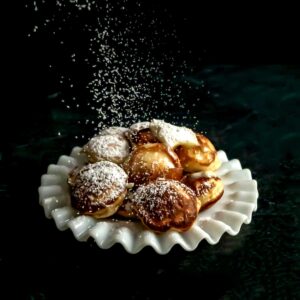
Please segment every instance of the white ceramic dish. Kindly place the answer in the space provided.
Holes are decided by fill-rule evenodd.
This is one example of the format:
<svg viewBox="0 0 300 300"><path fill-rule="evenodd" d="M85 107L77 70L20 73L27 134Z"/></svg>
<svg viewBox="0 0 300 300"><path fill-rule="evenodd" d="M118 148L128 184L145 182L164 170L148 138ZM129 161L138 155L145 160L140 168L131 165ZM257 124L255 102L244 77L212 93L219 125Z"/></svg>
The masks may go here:
<svg viewBox="0 0 300 300"><path fill-rule="evenodd" d="M106 219L101 220L97 220L92 217L80 215L70 206L70 195L67 183L67 177L70 170L74 167L85 163L85 157L80 153L81 147L75 147L69 156L62 155L56 164L49 165L47 172L41 178L41 185L39 188L39 202L43 206L45 214L47 218L53 218L59 230L71 229L75 237L79 241L86 241L89 237L93 238L100 248L106 249L112 246L116 243L120 243L128 252L133 254L138 252L146 246L151 246L158 254L167 254L175 244L181 245L186 251L193 251L204 238L211 244L216 244L225 232L234 235L238 234L243 223L248 224L251 222L252 214L257 208L257 204L258 194L256 181L252 179L251 173L249 169L242 169L240 162L236 159L228 161L227 157L224 151L218 151L218 155L222 162L220 169L216 172L222 179L224 183L224 194L220 200L209 208L199 213L199 215L193 226L187 232L181 233L171 231L161 234L154 233L144 228L138 222Z"/></svg>

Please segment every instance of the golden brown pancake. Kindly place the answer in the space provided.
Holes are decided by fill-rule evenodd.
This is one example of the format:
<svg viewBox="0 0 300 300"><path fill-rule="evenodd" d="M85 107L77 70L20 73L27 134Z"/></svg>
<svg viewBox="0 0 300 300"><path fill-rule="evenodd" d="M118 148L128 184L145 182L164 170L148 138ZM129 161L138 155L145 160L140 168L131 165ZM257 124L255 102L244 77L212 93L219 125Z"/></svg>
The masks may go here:
<svg viewBox="0 0 300 300"><path fill-rule="evenodd" d="M185 145L177 147L175 150L183 167L186 172L210 171L215 171L220 167L221 163L217 155L217 152L214 146L208 138L201 134L196 134L199 146L189 146Z"/></svg>
<svg viewBox="0 0 300 300"><path fill-rule="evenodd" d="M125 162L124 167L125 170L128 174L129 178L129 182L133 182L135 185L139 185L147 183L154 180L158 178L166 178L180 180L182 177L182 168L179 160L175 152L169 148L165 147L163 144L157 143L139 145L132 151L127 161Z"/></svg>
<svg viewBox="0 0 300 300"><path fill-rule="evenodd" d="M188 230L194 222L197 216L196 196L192 189L191 189L184 184L178 181L166 179L158 179L155 181L138 187L134 194L133 193L132 204L133 210L135 211L136 215L147 228L157 232L164 232L170 229L182 232Z"/></svg>
<svg viewBox="0 0 300 300"><path fill-rule="evenodd" d="M127 158L129 154L130 148L129 144L127 140L123 135L117 134L107 134L105 135L100 135L92 138L87 144L83 146L82 152L86 154L89 162L92 163L100 161L110 161L119 164L123 163L126 158Z"/></svg>
<svg viewBox="0 0 300 300"><path fill-rule="evenodd" d="M68 181L71 188L71 205L82 214L94 216L96 218L104 218L113 215L118 209L126 195L127 191L126 187L127 179L127 175L123 169L116 164L108 161L102 161L94 164L89 164L83 167L79 170L77 169L73 172L71 172Z"/></svg>
<svg viewBox="0 0 300 300"><path fill-rule="evenodd" d="M138 130L132 131L134 130L129 131L125 134L128 139L133 147L149 143L157 143L159 142L154 136L149 128L145 128L143 129Z"/></svg>
<svg viewBox="0 0 300 300"><path fill-rule="evenodd" d="M149 127L154 136L162 143L166 146L174 149L180 145L194 146L198 145L196 134L190 129L186 127L178 126L173 125L162 120L153 119L150 123Z"/></svg>
<svg viewBox="0 0 300 300"><path fill-rule="evenodd" d="M216 174L212 172L206 171L207 172L202 172L186 175L182 180L182 182L191 188L196 193L198 205L200 204L201 209L202 209L213 203L214 203L222 197L224 190L224 186L222 181Z"/></svg>

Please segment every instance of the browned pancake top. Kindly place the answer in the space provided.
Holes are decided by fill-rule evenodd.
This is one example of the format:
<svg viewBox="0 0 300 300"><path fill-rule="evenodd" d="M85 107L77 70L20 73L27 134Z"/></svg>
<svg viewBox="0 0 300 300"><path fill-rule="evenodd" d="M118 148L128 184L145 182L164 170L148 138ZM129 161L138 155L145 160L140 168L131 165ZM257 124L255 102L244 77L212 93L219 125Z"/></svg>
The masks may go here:
<svg viewBox="0 0 300 300"><path fill-rule="evenodd" d="M135 210L137 215L147 227L155 231L162 232L172 228L173 230L183 231L187 230L194 222L197 216L196 197L194 192L188 187L182 183L174 180L159 179L155 181L139 187L134 194L132 201L134 210Z"/></svg>
<svg viewBox="0 0 300 300"><path fill-rule="evenodd" d="M101 208L104 208L113 203L126 189L127 176L123 169L114 163L106 161L102 161L100 162L86 165L74 174L71 174L69 181L72 192L72 206L81 211L93 212Z"/></svg>

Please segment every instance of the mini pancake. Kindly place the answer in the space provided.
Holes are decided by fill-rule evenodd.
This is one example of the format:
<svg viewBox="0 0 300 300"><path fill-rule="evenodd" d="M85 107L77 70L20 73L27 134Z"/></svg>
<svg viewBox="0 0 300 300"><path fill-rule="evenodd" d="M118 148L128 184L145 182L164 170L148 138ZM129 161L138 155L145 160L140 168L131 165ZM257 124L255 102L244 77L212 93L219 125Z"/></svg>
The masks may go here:
<svg viewBox="0 0 300 300"><path fill-rule="evenodd" d="M149 127L150 123L151 122L139 122L130 126L128 131L124 134L130 142L132 146L133 147L144 144L149 143L157 143L159 142L156 138L152 133Z"/></svg>
<svg viewBox="0 0 300 300"><path fill-rule="evenodd" d="M181 182L173 180L159 179L145 185L139 186L133 195L132 202L132 206L137 216L146 227L156 232L164 232L171 229L181 232L188 230L193 224L197 217L198 211L197 212L196 196L192 189L191 189Z"/></svg>
<svg viewBox="0 0 300 300"><path fill-rule="evenodd" d="M165 147L163 144L157 143L140 145L134 148L129 157L124 164L124 169L128 174L129 178L129 182L133 182L135 185L139 185L147 183L154 180L158 178L166 178L180 180L182 177L182 168L179 160L175 152L169 148Z"/></svg>
<svg viewBox="0 0 300 300"><path fill-rule="evenodd" d="M196 134L199 145L197 146L180 146L175 149L183 168L187 172L210 171L215 171L220 167L221 163L217 155L217 152L214 146L208 138L201 134Z"/></svg>
<svg viewBox="0 0 300 300"><path fill-rule="evenodd" d="M171 148L172 150L181 145L192 146L197 146L198 144L197 138L195 133L190 129L186 127L182 127L173 125L169 123L159 120L153 119L149 126L152 133L158 140L166 146Z"/></svg>
<svg viewBox="0 0 300 300"><path fill-rule="evenodd" d="M71 203L73 207L83 214L92 216L96 218L104 218L113 215L118 209L126 195L127 191L126 186L128 177L124 170L116 164L108 161L103 161L87 165L70 173L68 181L71 188Z"/></svg>
<svg viewBox="0 0 300 300"><path fill-rule="evenodd" d="M150 129L149 128L145 128L137 131L130 130L125 134L127 138L130 142L132 146L133 147L149 143L157 143L159 142L152 133Z"/></svg>
<svg viewBox="0 0 300 300"><path fill-rule="evenodd" d="M200 205L201 209L205 208L209 205L214 203L221 198L224 192L224 186L221 178L217 177L215 173L210 171L203 171L205 172L200 172L188 175L183 178L182 182L188 186L196 193L198 205Z"/></svg>
<svg viewBox="0 0 300 300"><path fill-rule="evenodd" d="M117 134L112 135L108 134L106 135L102 135L94 137L85 145L83 147L82 152L86 154L90 163L92 163L104 160L113 162L119 164L123 163L128 156L130 151L130 147L127 140L124 136Z"/></svg>

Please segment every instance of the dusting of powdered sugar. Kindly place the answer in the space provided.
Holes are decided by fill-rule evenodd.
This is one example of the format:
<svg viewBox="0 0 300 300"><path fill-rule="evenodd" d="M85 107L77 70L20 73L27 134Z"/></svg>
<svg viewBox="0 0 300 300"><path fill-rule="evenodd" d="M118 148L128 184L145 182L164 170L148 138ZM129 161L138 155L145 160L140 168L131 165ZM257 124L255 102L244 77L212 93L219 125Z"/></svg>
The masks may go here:
<svg viewBox="0 0 300 300"><path fill-rule="evenodd" d="M185 145L198 146L199 144L195 133L190 129L185 127L181 127L173 125L162 120L157 120L155 119L151 121L149 126L152 133L158 140L168 147L174 148L180 145Z"/></svg>
<svg viewBox="0 0 300 300"><path fill-rule="evenodd" d="M150 122L148 121L144 121L142 122L138 122L133 124L128 128L131 130L136 132L144 129L148 129L150 125Z"/></svg>
<svg viewBox="0 0 300 300"><path fill-rule="evenodd" d="M94 199L90 197L92 194L97 202L97 196L101 196L101 202L103 205L108 204L112 200L117 198L126 189L127 175L123 169L117 165L111 162L107 161L103 161L92 164L89 164L83 167L77 174L75 178L74 185L73 195L78 199L84 203L86 201L88 202Z"/></svg>
<svg viewBox="0 0 300 300"><path fill-rule="evenodd" d="M130 150L129 144L126 138L122 136L114 134L116 135L103 135L94 137L84 146L83 150L86 154L94 159L99 160L105 160L112 161L120 163L123 162L126 157L128 157Z"/></svg>
<svg viewBox="0 0 300 300"><path fill-rule="evenodd" d="M179 194L178 196L179 189L183 190L188 194L193 197L195 196L193 191L188 187L184 184L178 181L172 180L165 180L160 179L141 186L135 191L131 200L133 204L137 209L138 214L143 218L152 218L161 220L174 214L174 206L178 200Z"/></svg>

